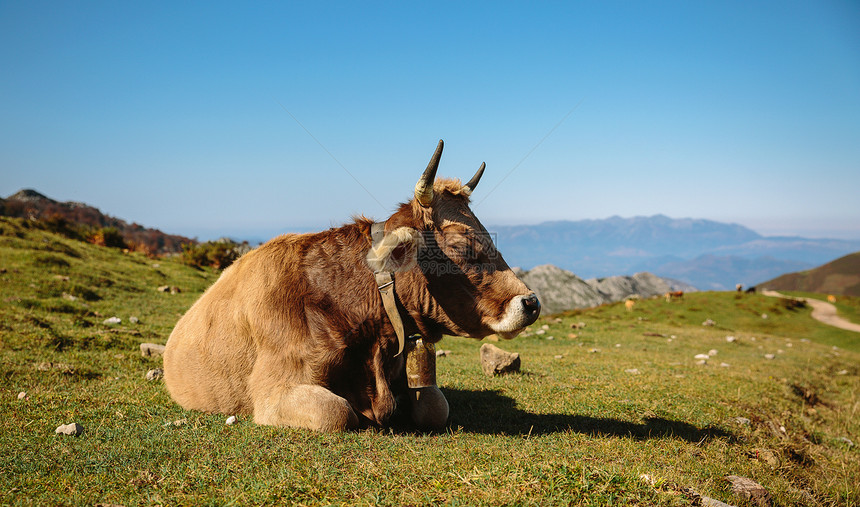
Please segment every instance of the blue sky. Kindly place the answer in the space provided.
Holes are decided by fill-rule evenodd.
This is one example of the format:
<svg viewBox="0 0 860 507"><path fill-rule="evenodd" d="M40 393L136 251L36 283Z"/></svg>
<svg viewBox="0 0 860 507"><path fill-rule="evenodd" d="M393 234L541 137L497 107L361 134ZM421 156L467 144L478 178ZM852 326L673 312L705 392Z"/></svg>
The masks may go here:
<svg viewBox="0 0 860 507"><path fill-rule="evenodd" d="M355 212L382 219L407 198L440 137L447 142L439 174L468 180L483 160L488 170L473 198L475 212L486 225L659 214L741 223L763 233L860 239L860 3L855 1L691 2L270 2L0 2L0 197L31 187L55 199L83 201L128 221L202 239L222 236L261 238L289 230L322 228L343 223Z"/></svg>

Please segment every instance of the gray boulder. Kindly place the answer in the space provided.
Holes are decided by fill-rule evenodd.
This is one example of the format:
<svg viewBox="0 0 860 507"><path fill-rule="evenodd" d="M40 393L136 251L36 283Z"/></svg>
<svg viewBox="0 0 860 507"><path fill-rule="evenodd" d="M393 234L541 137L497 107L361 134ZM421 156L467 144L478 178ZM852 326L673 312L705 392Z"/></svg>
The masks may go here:
<svg viewBox="0 0 860 507"><path fill-rule="evenodd" d="M615 276L597 279L590 279L585 282L612 302L620 301L631 296L637 296L644 298L655 296L661 296L668 292L680 291L693 292L695 288L682 282L662 278L646 271L629 276Z"/></svg>
<svg viewBox="0 0 860 507"><path fill-rule="evenodd" d="M489 343L484 343L480 349L480 354L482 369L485 374L489 376L494 376L519 371L521 362L519 354L505 351Z"/></svg>
<svg viewBox="0 0 860 507"><path fill-rule="evenodd" d="M541 303L542 313L546 315L560 312L568 309L593 307L609 302L604 296L573 273L549 264L536 267L526 272L521 272L520 277L527 286L535 291Z"/></svg>
<svg viewBox="0 0 860 507"><path fill-rule="evenodd" d="M674 280L662 278L647 272L638 273L631 276L615 276L604 278L584 280L569 271L548 264L539 266L527 271L517 268L512 269L538 296L541 302L543 315L547 315L573 309L588 308L624 300L630 297L648 298L654 296L661 296L668 292L680 291L689 292L696 291L695 287Z"/></svg>

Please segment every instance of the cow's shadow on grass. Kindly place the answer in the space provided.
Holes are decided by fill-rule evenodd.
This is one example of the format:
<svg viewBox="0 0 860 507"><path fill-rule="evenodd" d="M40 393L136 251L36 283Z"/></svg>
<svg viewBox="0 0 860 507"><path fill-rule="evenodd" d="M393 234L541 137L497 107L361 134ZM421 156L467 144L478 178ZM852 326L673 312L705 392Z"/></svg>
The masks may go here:
<svg viewBox="0 0 860 507"><path fill-rule="evenodd" d="M517 408L514 400L496 391L474 391L441 388L450 405L450 415L449 425L462 431L483 434L540 435L569 431L596 436L615 436L643 440L661 438L676 438L696 443L716 438L725 438L734 442L735 436L726 430L711 426L700 428L686 422L654 417L644 419L641 423L609 418L564 414L535 414Z"/></svg>

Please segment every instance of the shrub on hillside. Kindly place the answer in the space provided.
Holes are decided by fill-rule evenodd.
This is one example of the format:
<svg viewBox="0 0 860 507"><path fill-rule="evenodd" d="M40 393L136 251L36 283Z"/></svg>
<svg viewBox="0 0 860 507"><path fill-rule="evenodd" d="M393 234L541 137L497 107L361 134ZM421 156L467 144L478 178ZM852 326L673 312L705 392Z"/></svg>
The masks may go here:
<svg viewBox="0 0 860 507"><path fill-rule="evenodd" d="M69 222L66 218L59 214L52 214L49 217L33 221L33 225L40 229L59 234L68 238L78 240L84 240L87 236L87 228L80 225Z"/></svg>
<svg viewBox="0 0 860 507"><path fill-rule="evenodd" d="M127 249L128 247L121 233L115 227L106 227L97 229L89 235L88 240L89 242L99 246L104 246L116 248Z"/></svg>
<svg viewBox="0 0 860 507"><path fill-rule="evenodd" d="M133 240L127 241L128 251L141 253L149 258L156 258L157 256L150 247L146 244L137 242Z"/></svg>
<svg viewBox="0 0 860 507"><path fill-rule="evenodd" d="M237 243L227 238L198 244L183 244L181 258L183 262L191 266L204 267L212 267L221 270L225 269L242 255L251 249L249 242Z"/></svg>

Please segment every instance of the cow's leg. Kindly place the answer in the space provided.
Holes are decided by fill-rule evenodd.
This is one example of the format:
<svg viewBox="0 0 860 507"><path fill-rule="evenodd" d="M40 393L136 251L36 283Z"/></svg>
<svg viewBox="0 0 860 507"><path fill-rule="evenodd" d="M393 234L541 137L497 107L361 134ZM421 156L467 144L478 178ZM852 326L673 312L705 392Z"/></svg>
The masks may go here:
<svg viewBox="0 0 860 507"><path fill-rule="evenodd" d="M266 396L258 396L254 403L254 421L258 424L306 428L318 431L340 431L358 427L359 420L347 400L318 385L305 384L271 390Z"/></svg>

